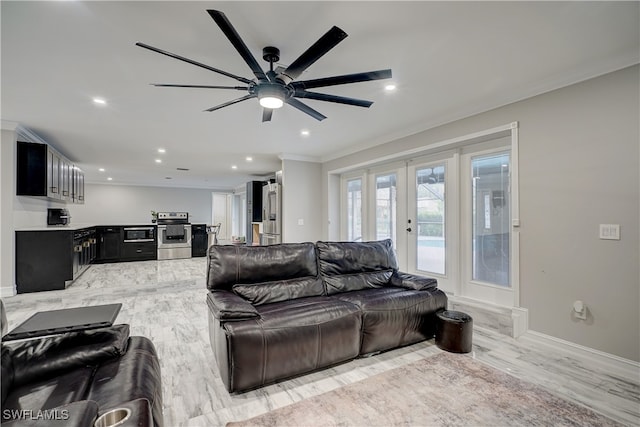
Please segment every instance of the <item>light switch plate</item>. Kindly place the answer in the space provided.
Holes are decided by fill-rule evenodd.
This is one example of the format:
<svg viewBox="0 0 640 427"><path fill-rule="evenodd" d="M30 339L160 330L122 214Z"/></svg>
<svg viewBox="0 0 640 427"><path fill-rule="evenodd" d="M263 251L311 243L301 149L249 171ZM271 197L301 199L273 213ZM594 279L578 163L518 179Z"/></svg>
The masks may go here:
<svg viewBox="0 0 640 427"><path fill-rule="evenodd" d="M600 224L599 235L600 239L611 240L620 240L620 224Z"/></svg>

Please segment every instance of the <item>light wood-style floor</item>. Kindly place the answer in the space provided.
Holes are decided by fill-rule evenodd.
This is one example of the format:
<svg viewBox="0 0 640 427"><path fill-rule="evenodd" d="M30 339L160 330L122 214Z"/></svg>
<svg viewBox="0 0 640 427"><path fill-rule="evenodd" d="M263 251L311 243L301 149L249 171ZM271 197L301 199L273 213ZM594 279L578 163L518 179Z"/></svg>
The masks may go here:
<svg viewBox="0 0 640 427"><path fill-rule="evenodd" d="M359 359L328 369L245 393L229 395L221 382L209 344L208 335L205 277L206 258L93 265L66 290L19 295L4 299L10 330L37 311L120 302L123 306L116 323L130 323L132 335L145 335L153 341L158 351L162 367L165 423L166 427L189 426L222 426L228 421L245 419L342 386L441 352L431 340L364 359ZM591 363L566 354L554 353L537 345L516 340L488 329L475 328L473 352L467 355L513 375L541 386L555 394L588 407L602 414L629 426L640 426L640 373L633 378L622 378Z"/></svg>

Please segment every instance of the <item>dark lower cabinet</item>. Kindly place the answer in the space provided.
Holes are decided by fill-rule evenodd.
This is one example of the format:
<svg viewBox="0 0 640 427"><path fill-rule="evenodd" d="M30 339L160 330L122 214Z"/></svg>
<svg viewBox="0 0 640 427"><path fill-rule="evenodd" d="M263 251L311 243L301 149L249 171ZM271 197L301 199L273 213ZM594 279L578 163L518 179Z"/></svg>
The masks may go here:
<svg viewBox="0 0 640 427"><path fill-rule="evenodd" d="M63 289L90 265L93 243L94 229L85 229L83 230L72 230L16 231L16 290L19 294L24 293Z"/></svg>
<svg viewBox="0 0 640 427"><path fill-rule="evenodd" d="M207 228L206 224L192 224L192 257L202 257L206 256L206 252L208 247L208 239Z"/></svg>
<svg viewBox="0 0 640 427"><path fill-rule="evenodd" d="M98 247L97 262L115 262L119 260L121 256L121 249L123 237L122 232L122 227L116 226L111 227L97 227L96 232Z"/></svg>
<svg viewBox="0 0 640 427"><path fill-rule="evenodd" d="M157 241L149 242L134 242L126 241L125 236L124 229L130 226L99 226L96 230L98 245L98 253L96 262L101 263L150 260L157 260Z"/></svg>
<svg viewBox="0 0 640 427"><path fill-rule="evenodd" d="M122 246L120 261L130 261L153 260L157 259L157 246L155 242L144 242L140 243L128 242L124 242Z"/></svg>

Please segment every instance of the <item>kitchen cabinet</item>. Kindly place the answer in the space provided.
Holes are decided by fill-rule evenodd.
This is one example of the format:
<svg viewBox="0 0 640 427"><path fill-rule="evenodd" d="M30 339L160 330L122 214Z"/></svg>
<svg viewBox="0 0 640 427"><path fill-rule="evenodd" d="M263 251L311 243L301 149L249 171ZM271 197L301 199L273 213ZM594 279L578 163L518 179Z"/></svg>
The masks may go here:
<svg viewBox="0 0 640 427"><path fill-rule="evenodd" d="M208 247L208 239L207 228L206 224L192 224L192 257L205 257Z"/></svg>
<svg viewBox="0 0 640 427"><path fill-rule="evenodd" d="M120 261L132 261L153 260L157 259L157 244L154 242L142 242L138 243L130 242L124 242L122 248Z"/></svg>
<svg viewBox="0 0 640 427"><path fill-rule="evenodd" d="M251 181L246 183L246 200L247 206L246 229L246 241L251 243L253 234L253 227L252 222L262 222L262 188L264 183L261 181Z"/></svg>
<svg viewBox="0 0 640 427"><path fill-rule="evenodd" d="M96 237L98 245L98 252L96 260L98 262L114 262L119 260L121 255L121 249L123 238L122 227L118 226L108 226L104 227L96 227Z"/></svg>
<svg viewBox="0 0 640 427"><path fill-rule="evenodd" d="M91 261L92 248L95 244L91 237L95 235L95 229L88 228L79 230L66 229L52 230L16 231L16 287L17 293L24 293L63 289L87 269Z"/></svg>
<svg viewBox="0 0 640 427"><path fill-rule="evenodd" d="M21 196L34 196L45 197L57 201L77 203L84 203L84 173L69 160L47 144L17 141L17 176L16 195Z"/></svg>
<svg viewBox="0 0 640 427"><path fill-rule="evenodd" d="M157 260L157 241L155 237L153 241L132 241L126 239L124 230L132 226L100 226L96 228L96 236L98 243L98 252L96 260L97 263L132 261L153 260ZM156 235L154 230L154 236Z"/></svg>
<svg viewBox="0 0 640 427"><path fill-rule="evenodd" d="M71 194L73 203L84 204L84 173L78 168L74 166L72 169L72 192Z"/></svg>

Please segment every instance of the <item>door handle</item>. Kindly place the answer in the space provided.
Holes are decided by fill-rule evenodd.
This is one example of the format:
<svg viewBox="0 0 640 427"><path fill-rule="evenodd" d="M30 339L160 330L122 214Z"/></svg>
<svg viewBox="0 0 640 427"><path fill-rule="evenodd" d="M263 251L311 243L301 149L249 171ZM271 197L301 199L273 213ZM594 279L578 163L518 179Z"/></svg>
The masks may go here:
<svg viewBox="0 0 640 427"><path fill-rule="evenodd" d="M412 231L412 227L411 229L410 227L406 229L407 232L411 232Z"/></svg>

